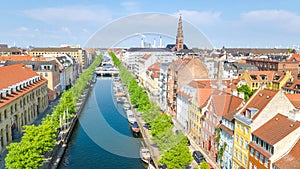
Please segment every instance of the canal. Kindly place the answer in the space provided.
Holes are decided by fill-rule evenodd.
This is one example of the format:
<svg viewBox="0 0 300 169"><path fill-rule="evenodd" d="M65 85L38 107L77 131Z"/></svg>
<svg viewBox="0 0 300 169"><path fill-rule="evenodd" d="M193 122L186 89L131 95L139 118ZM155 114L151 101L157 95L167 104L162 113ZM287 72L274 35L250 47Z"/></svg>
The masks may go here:
<svg viewBox="0 0 300 169"><path fill-rule="evenodd" d="M134 137L121 104L117 104L113 96L112 83L112 78L97 78L97 82L92 90L74 131L63 159L59 167L61 169L89 168L94 169L141 169L145 168L145 166L139 158L139 149L143 139L139 137Z"/></svg>

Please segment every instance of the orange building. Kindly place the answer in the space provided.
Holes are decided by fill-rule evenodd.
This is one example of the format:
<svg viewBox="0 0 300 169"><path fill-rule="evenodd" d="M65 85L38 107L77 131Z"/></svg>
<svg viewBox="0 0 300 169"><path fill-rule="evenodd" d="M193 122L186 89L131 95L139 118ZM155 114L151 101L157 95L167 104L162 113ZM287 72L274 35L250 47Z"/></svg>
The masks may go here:
<svg viewBox="0 0 300 169"><path fill-rule="evenodd" d="M4 150L6 146L15 138L19 137L22 131L22 126L30 124L38 117L39 113L44 112L48 105L48 101L47 80L41 77L37 73L33 71L29 68L22 64L15 64L15 65L0 67L0 151Z"/></svg>

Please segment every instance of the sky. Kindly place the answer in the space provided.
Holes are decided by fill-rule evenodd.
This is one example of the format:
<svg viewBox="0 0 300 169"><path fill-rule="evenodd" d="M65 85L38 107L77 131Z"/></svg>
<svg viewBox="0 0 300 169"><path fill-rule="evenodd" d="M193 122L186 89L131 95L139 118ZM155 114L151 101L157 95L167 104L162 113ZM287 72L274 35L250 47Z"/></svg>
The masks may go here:
<svg viewBox="0 0 300 169"><path fill-rule="evenodd" d="M300 46L300 14L299 12L300 0L252 0L250 1L242 0L156 0L146 1L128 0L62 0L58 1L48 0L28 0L24 1L10 0L1 0L0 18L2 22L0 29L0 44L7 44L11 46L15 45L19 47L35 46L40 47L59 46L64 44L84 46L90 37L107 25L120 18L140 13L162 13L177 16L182 13L183 20L189 22L202 32L215 48L228 47L288 48L292 48ZM174 31L178 28L174 26Z"/></svg>

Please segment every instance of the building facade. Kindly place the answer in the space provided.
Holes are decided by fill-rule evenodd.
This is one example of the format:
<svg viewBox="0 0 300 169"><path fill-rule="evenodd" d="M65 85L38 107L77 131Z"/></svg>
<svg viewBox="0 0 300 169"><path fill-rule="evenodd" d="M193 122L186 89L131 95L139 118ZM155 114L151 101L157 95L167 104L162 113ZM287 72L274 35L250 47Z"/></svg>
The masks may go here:
<svg viewBox="0 0 300 169"><path fill-rule="evenodd" d="M12 139L18 138L22 130L22 126L30 124L37 118L39 114L45 111L48 106L48 99L47 80L29 68L22 64L17 64L13 65L0 67L0 79L6 79L5 82L0 84L0 147L0 151L3 151L8 144L12 142Z"/></svg>

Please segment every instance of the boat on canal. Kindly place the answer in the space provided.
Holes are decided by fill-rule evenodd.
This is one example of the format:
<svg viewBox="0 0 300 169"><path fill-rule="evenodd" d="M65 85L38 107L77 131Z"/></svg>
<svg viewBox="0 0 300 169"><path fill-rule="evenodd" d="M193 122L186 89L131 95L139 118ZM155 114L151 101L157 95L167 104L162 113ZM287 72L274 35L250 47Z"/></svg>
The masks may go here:
<svg viewBox="0 0 300 169"><path fill-rule="evenodd" d="M132 110L127 110L126 112L127 118L129 123L133 125L134 122L136 122L136 119Z"/></svg>
<svg viewBox="0 0 300 169"><path fill-rule="evenodd" d="M140 157L142 161L148 164L150 161L151 157L150 150L147 148L141 148L140 151Z"/></svg>
<svg viewBox="0 0 300 169"><path fill-rule="evenodd" d="M140 129L138 123L136 122L134 122L131 127L132 131L136 134L139 134L140 133Z"/></svg>

